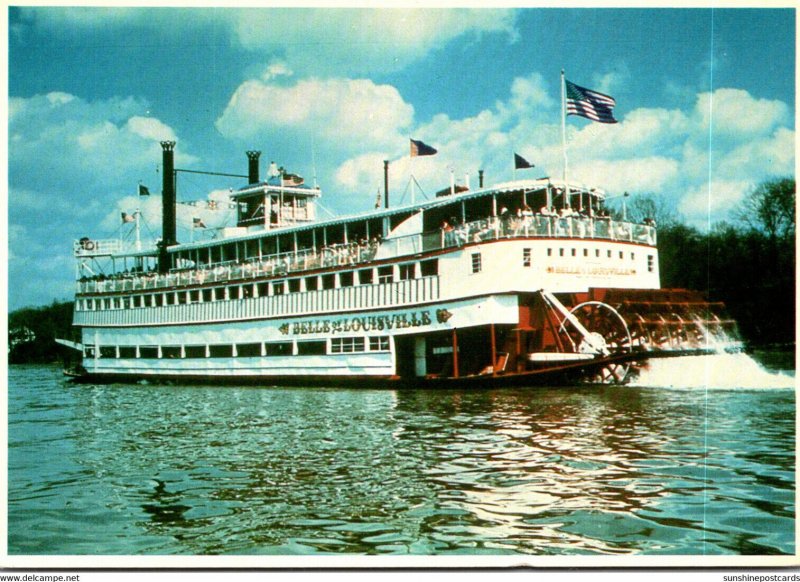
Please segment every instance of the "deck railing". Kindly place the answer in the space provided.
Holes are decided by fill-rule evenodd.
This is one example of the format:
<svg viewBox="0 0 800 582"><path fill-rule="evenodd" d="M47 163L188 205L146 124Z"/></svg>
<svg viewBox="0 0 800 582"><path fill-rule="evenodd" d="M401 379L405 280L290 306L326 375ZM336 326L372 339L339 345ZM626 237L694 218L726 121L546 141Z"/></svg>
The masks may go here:
<svg viewBox="0 0 800 582"><path fill-rule="evenodd" d="M103 279L95 278L78 281L78 293L105 293L157 289L259 278L266 276L278 276L320 268L364 264L374 259L380 246L389 253L382 252L380 256L396 256L408 249L424 252L456 247L471 243L518 238L564 238L623 241L651 245L656 245L656 230L654 226L600 218L577 216L564 217L537 215L526 217L516 217L506 220L496 217L468 222L449 229L442 228L424 233L386 239L380 243L331 245L320 249L305 249L245 260L241 262L231 261L176 270L167 274L149 273L127 273Z"/></svg>

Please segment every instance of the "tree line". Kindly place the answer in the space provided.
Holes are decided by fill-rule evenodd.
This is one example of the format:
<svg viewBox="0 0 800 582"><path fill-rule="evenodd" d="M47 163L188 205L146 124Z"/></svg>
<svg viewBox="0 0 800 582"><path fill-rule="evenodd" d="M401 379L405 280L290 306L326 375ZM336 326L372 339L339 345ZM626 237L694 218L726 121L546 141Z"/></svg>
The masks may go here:
<svg viewBox="0 0 800 582"><path fill-rule="evenodd" d="M647 196L632 197L624 212L630 220L655 219L658 225L659 262L662 287L694 289L704 292L709 300L725 302L730 315L737 321L742 338L748 345L761 347L776 344L793 344L795 340L795 179L783 178L761 183L733 213L731 222L717 222L706 232L686 224L658 198ZM56 345L54 338L74 338L75 333L71 326L73 302L54 302L48 306L23 308L9 314L9 363L32 363L55 362L66 356L70 349Z"/></svg>

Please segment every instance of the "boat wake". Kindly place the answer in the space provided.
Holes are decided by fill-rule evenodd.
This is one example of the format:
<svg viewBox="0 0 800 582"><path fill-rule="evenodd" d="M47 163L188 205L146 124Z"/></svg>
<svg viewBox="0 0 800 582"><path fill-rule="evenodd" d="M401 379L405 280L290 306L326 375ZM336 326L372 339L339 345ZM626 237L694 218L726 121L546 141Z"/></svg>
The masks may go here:
<svg viewBox="0 0 800 582"><path fill-rule="evenodd" d="M730 389L792 388L796 385L794 376L784 372L774 372L765 368L749 355L743 352L728 353L724 351L708 355L692 356L651 360L639 370L638 376L629 382L631 386L648 387Z"/></svg>

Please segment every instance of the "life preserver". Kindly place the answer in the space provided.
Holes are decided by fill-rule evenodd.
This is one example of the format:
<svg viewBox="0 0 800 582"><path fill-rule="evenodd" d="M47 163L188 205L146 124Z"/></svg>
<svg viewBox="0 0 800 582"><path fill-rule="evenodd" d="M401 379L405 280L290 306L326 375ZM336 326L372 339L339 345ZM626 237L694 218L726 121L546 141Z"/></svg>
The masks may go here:
<svg viewBox="0 0 800 582"><path fill-rule="evenodd" d="M90 240L87 240L83 242L82 247L84 250L90 251L95 249L95 245L94 241Z"/></svg>

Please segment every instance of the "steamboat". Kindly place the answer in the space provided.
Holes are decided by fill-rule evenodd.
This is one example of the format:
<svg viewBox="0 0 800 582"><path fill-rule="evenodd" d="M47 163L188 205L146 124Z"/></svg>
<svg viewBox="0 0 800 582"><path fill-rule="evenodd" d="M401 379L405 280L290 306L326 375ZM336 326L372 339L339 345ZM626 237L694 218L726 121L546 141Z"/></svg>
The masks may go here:
<svg viewBox="0 0 800 582"><path fill-rule="evenodd" d="M698 292L660 287L656 224L612 218L604 210L604 191L546 178L514 181L484 187L482 171L478 189L452 184L433 199L389 208L387 163L384 207L362 214L323 220L317 218L321 190L294 176L272 170L265 181L259 177L260 152L248 151L248 184L230 193L237 213L236 227L221 229L215 239L179 243L176 239L176 174L173 142L163 142L162 239L150 249L126 244L118 239L83 238L74 242L77 278L74 319L79 341L60 341L78 350L82 361L72 374L84 381L137 381L143 379L217 383L403 385L526 385L587 382L621 382L650 358L708 352L735 333L735 323L726 317L722 305L706 302Z"/></svg>

